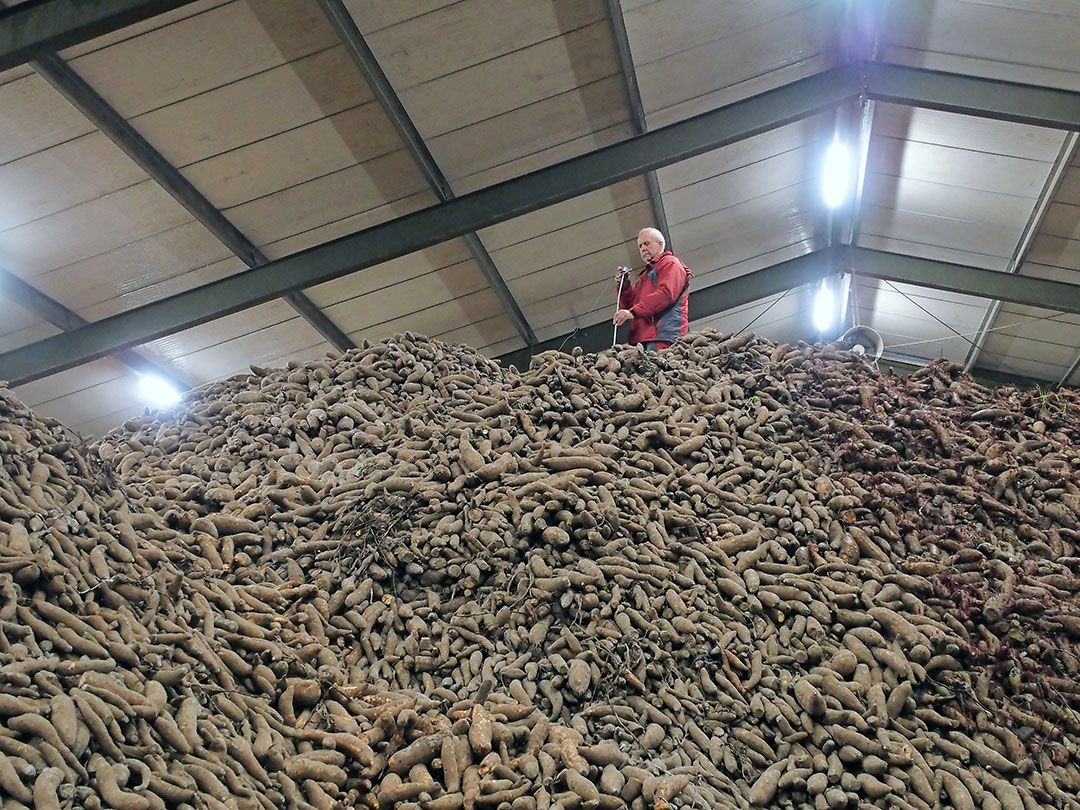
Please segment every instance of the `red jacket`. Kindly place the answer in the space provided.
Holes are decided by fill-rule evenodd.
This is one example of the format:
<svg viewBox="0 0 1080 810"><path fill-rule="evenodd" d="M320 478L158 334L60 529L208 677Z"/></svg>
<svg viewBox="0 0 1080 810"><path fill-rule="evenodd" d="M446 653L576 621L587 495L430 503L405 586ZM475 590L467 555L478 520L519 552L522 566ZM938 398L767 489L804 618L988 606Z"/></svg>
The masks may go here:
<svg viewBox="0 0 1080 810"><path fill-rule="evenodd" d="M669 251L665 251L651 263L646 266L636 280L629 286L624 285L620 298L620 308L630 310L634 316L630 328L629 343L634 344L656 341L673 342L688 333L688 314L689 282L694 273Z"/></svg>

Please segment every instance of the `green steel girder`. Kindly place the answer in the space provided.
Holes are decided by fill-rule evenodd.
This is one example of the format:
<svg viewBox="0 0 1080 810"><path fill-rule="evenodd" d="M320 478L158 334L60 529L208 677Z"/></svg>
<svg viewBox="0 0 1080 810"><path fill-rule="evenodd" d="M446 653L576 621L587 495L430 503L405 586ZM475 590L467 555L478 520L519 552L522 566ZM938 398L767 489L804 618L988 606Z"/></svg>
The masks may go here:
<svg viewBox="0 0 1080 810"><path fill-rule="evenodd" d="M193 2L193 0L32 0L0 12L0 71L12 68L36 58L96 37Z"/></svg>
<svg viewBox="0 0 1080 810"><path fill-rule="evenodd" d="M243 310L288 293L316 285L610 185L660 167L669 165L830 109L859 95L859 76L854 70L838 69L810 77L642 135L323 244L252 269L90 324L86 327L0 355L0 378L15 384L37 379L91 360Z"/></svg>

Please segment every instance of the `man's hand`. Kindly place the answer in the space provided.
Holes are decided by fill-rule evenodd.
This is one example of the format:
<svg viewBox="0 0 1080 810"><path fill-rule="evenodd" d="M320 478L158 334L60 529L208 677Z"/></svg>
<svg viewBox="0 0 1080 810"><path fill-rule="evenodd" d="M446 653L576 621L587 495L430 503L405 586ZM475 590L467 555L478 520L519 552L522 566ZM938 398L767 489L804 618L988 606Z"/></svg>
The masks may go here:
<svg viewBox="0 0 1080 810"><path fill-rule="evenodd" d="M620 326L633 319L634 316L630 309L619 309L615 314L613 318L613 324L616 326Z"/></svg>
<svg viewBox="0 0 1080 810"><path fill-rule="evenodd" d="M623 279L628 277L631 271L630 268L620 266L616 270L615 274L614 279L617 284Z"/></svg>

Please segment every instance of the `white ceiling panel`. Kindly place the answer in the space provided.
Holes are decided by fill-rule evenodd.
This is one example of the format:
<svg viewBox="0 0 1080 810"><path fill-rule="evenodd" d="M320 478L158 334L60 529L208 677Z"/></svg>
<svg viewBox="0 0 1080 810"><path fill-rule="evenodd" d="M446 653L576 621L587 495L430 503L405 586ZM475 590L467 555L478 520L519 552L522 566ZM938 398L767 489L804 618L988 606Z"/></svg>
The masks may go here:
<svg viewBox="0 0 1080 810"><path fill-rule="evenodd" d="M833 115L819 115L763 133L663 168L657 171L660 188L665 194L671 190L694 184L741 167L747 166L797 150L831 137L833 128Z"/></svg>
<svg viewBox="0 0 1080 810"><path fill-rule="evenodd" d="M907 0L887 4L887 13L881 29L885 37L881 53L884 59L915 66L983 76L1030 84L1041 84L1080 91L1080 66L1077 61L1077 42L1080 35L1080 8L1069 0L1036 3L1019 0L1012 2L988 2L984 0Z"/></svg>
<svg viewBox="0 0 1080 810"><path fill-rule="evenodd" d="M695 273L695 277L691 290L691 294L717 283L766 268L808 254L814 247L806 242L799 241L765 253L757 253L734 262L722 263L730 256L730 252L722 249L713 254L703 251L687 254L687 262Z"/></svg>
<svg viewBox="0 0 1080 810"><path fill-rule="evenodd" d="M181 368L198 369L205 379L217 379L244 371L251 365L270 367L282 365L292 358L314 359L332 349L312 327L301 318L295 316L290 319L249 331L198 350L187 352L174 358L174 363ZM274 306L288 307L284 303L274 302Z"/></svg>
<svg viewBox="0 0 1080 810"><path fill-rule="evenodd" d="M1014 373L1024 376L1035 376L1029 371L1021 370L1018 366L1031 363L1060 369L1056 373L1042 378L1047 379L1060 380L1063 375L1063 371L1069 367L1077 355L1077 348L1044 341L1019 338L1001 333L991 333L985 341L977 363L978 367L988 367L1003 371L1008 368L1012 368Z"/></svg>
<svg viewBox="0 0 1080 810"><path fill-rule="evenodd" d="M484 351L489 356L495 356L523 347L524 343L509 318L504 313L500 312L486 319L462 326L458 326L448 331L433 336L438 339L450 344L464 344L482 351L492 347L502 347L499 351L494 352Z"/></svg>
<svg viewBox="0 0 1080 810"><path fill-rule="evenodd" d="M580 298L579 306L588 306L590 311L606 301L614 304L616 292L614 277L616 268L621 265L628 265L632 263L636 253L635 244L626 241L574 259L509 281L508 285L531 324L551 322L552 315L546 310L547 304L556 296L565 295L571 298ZM607 285L611 290L606 294L594 288L599 283Z"/></svg>
<svg viewBox="0 0 1080 810"><path fill-rule="evenodd" d="M603 0L461 0L420 15L412 15L407 21L372 32L364 15L354 17L361 31L370 35L370 47L399 93L420 84L483 63L552 38L559 38L606 17L606 6Z"/></svg>
<svg viewBox="0 0 1080 810"><path fill-rule="evenodd" d="M526 105L498 117L431 139L428 145L439 166L456 189L476 188L475 183L461 184L456 182L486 170L519 161L519 168L512 173L516 176L554 162L551 149L568 144L578 144L581 148L575 154L596 147L588 142L594 133L609 131L628 120L622 80L616 75L574 90ZM520 168L523 162L528 168Z"/></svg>
<svg viewBox="0 0 1080 810"><path fill-rule="evenodd" d="M372 100L371 91L360 78L344 47L337 45L315 53L136 116L130 123L175 166L183 167L360 106Z"/></svg>
<svg viewBox="0 0 1080 810"><path fill-rule="evenodd" d="M309 297L321 307L327 307L356 298L372 295L391 286L437 272L460 264L469 260L470 253L462 240L453 240L349 275L337 280L316 286L306 291Z"/></svg>
<svg viewBox="0 0 1080 810"><path fill-rule="evenodd" d="M146 180L146 174L100 133L94 132L0 165L0 189L11 190L9 194L0 194L0 232L40 219Z"/></svg>
<svg viewBox="0 0 1080 810"><path fill-rule="evenodd" d="M452 301L460 302L474 294L489 289L486 278L476 263L471 259L412 278L403 280L392 279L384 272L377 272L379 268L363 271L377 278L381 277L383 281L375 290L326 307L325 311L343 330L350 334L363 328L405 317L412 313ZM462 315L468 316L468 308L463 306ZM476 319L469 316L466 323Z"/></svg>
<svg viewBox="0 0 1080 810"><path fill-rule="evenodd" d="M1030 262L1049 267L1058 267L1076 271L1080 271L1080 240L1068 239L1041 234L1036 236L1027 254L1027 258Z"/></svg>
<svg viewBox="0 0 1080 810"><path fill-rule="evenodd" d="M0 86L0 142L0 165L4 164L92 132L94 128L82 115L35 73L26 76Z"/></svg>
<svg viewBox="0 0 1080 810"><path fill-rule="evenodd" d="M707 213L727 208L792 186L807 178L819 150L814 145L798 148L664 193L665 208L672 227Z"/></svg>
<svg viewBox="0 0 1080 810"><path fill-rule="evenodd" d="M532 153L508 161L455 180L453 189L459 195L487 187L523 175L540 168L558 163L627 139L635 133L628 120L613 126L578 136Z"/></svg>
<svg viewBox="0 0 1080 810"><path fill-rule="evenodd" d="M871 205L864 205L860 220L862 232L867 235L881 236L911 242L920 242L928 247L942 247L969 253L982 253L1007 259L1011 256L1019 236L1020 227L1008 227L940 216L933 216Z"/></svg>
<svg viewBox="0 0 1080 810"><path fill-rule="evenodd" d="M605 3L600 0L462 0L373 31L361 9L353 9L355 20L443 172L459 191L477 188L594 147L599 132L606 143L629 134L625 93ZM519 81L507 81L508 76L527 77Z"/></svg>
<svg viewBox="0 0 1080 810"><path fill-rule="evenodd" d="M0 233L0 265L25 278L111 250L129 242L169 230L191 220L191 216L166 192L149 180L10 229Z"/></svg>
<svg viewBox="0 0 1080 810"><path fill-rule="evenodd" d="M209 281L244 269L244 264L198 223L191 221L176 227L95 255L34 277L33 282L38 289L60 300L90 321L188 289L196 282L189 275Z"/></svg>
<svg viewBox="0 0 1080 810"><path fill-rule="evenodd" d="M859 314L859 322L871 326L882 335L886 351L926 358L945 356L956 362L962 362L981 321L988 302L984 299L871 279L858 279L853 291Z"/></svg>
<svg viewBox="0 0 1080 810"><path fill-rule="evenodd" d="M1060 202L1075 205L1080 205L1080 167L1075 161L1072 165L1066 172L1064 176L1056 198Z"/></svg>
<svg viewBox="0 0 1080 810"><path fill-rule="evenodd" d="M173 362L181 370L203 380L213 379L221 375L215 368L200 365L200 359L191 360L196 354L203 359L214 352L214 347L252 336L265 335L267 344L259 349L262 357L268 352L274 355L317 344L321 339L317 332L302 319L297 317L295 311L282 300L277 299L233 315L218 319L151 342L147 345L154 351ZM299 322L290 326L291 332L284 336L289 340L282 345L279 338L271 338L271 330L294 321ZM301 335L299 345L295 345L296 335ZM304 335L301 325L306 328L308 334Z"/></svg>
<svg viewBox="0 0 1080 810"><path fill-rule="evenodd" d="M997 355L989 353L980 354L978 368L1017 378L1055 383L1059 382L1067 371L1068 366L1010 356L1003 358Z"/></svg>
<svg viewBox="0 0 1080 810"><path fill-rule="evenodd" d="M433 337L449 342L467 342L474 346L487 344L508 339L511 335L516 334L494 293L485 289L410 313L406 316L364 327L350 334L354 340L383 340L398 332L408 331Z"/></svg>
<svg viewBox="0 0 1080 810"><path fill-rule="evenodd" d="M239 0L74 59L71 66L125 117L131 118L264 71L338 44L337 38L317 4L303 0L262 0L252 3Z"/></svg>
<svg viewBox="0 0 1080 810"><path fill-rule="evenodd" d="M131 373L126 367L110 358L102 358L79 367L60 372L54 375L19 386L14 390L17 396L27 405L37 408L51 401L80 391L90 387L99 386L127 376Z"/></svg>
<svg viewBox="0 0 1080 810"><path fill-rule="evenodd" d="M921 108L917 108L879 102L875 107L873 130L876 136L1014 157L1045 161L1054 160L1065 136L1058 130Z"/></svg>
<svg viewBox="0 0 1080 810"><path fill-rule="evenodd" d="M6 315L10 311L13 317L10 321L4 319L5 327L11 326L11 331L0 333L0 352L6 352L59 334L61 330L46 322L37 318L13 303L4 305L0 310L0 316Z"/></svg>
<svg viewBox="0 0 1080 810"><path fill-rule="evenodd" d="M862 247L916 257L965 265L999 271L1007 270L1008 258L983 253L969 252L944 246L927 244L921 241L911 241L889 237L884 237L864 232L859 234L858 245Z"/></svg>
<svg viewBox="0 0 1080 810"><path fill-rule="evenodd" d="M185 168L182 173L218 208L227 210L241 204L399 151L400 141L392 126L377 104L371 102L215 156Z"/></svg>
<svg viewBox="0 0 1080 810"><path fill-rule="evenodd" d="M841 5L823 0L744 0L719 6L707 0L692 0L681 4L653 3L623 10L644 106L650 127L660 126L822 70L835 64L833 54Z"/></svg>
<svg viewBox="0 0 1080 810"><path fill-rule="evenodd" d="M124 374L104 383L87 387L73 393L53 399L35 406L34 410L43 415L50 416L69 426L79 425L99 419L104 414L118 414L120 420L141 412L145 406L144 400L139 390L138 379L131 374Z"/></svg>
<svg viewBox="0 0 1080 810"><path fill-rule="evenodd" d="M1042 161L912 141L905 142L894 138L873 135L868 165L871 171L965 188L1034 198L1043 186L1049 169L1046 161Z"/></svg>
<svg viewBox="0 0 1080 810"><path fill-rule="evenodd" d="M728 246L733 253L745 252L749 249L757 253L763 253L784 245L811 238L818 230L823 215L816 203L816 190L811 183L798 183L672 226L672 239L682 252L689 253L707 245L720 244Z"/></svg>
<svg viewBox="0 0 1080 810"><path fill-rule="evenodd" d="M390 2L386 0L343 0L345 6L356 20L363 20L365 24L365 32L371 33L430 13L444 7L456 4L461 0L412 0L408 3Z"/></svg>
<svg viewBox="0 0 1080 810"><path fill-rule="evenodd" d="M785 342L802 339L813 342L815 338L812 316L814 285L803 285L784 294L774 295L723 313L694 321L690 326L694 331L709 328L724 333L741 333L748 332L774 340Z"/></svg>
<svg viewBox="0 0 1080 810"><path fill-rule="evenodd" d="M408 154L402 149L388 155L292 186L226 210L226 215L251 241L262 246L347 217L370 211L383 214L376 221L392 218L399 214L392 203L401 203L404 209L415 210L419 201L416 195L424 195L433 203L434 197Z"/></svg>
<svg viewBox="0 0 1080 810"><path fill-rule="evenodd" d="M492 252L492 257L505 279L509 281L558 265L571 264L598 251L618 246L629 251L631 264L640 264L636 249L636 237L639 230L653 225L653 212L651 200L642 200L616 211L608 212Z"/></svg>
<svg viewBox="0 0 1080 810"><path fill-rule="evenodd" d="M992 334L1056 344L1080 351L1080 315L1059 312L1033 307L1004 303L993 326Z"/></svg>
<svg viewBox="0 0 1080 810"><path fill-rule="evenodd" d="M1052 236L1073 240L1080 240L1080 205L1055 202L1050 205L1040 228L1040 232Z"/></svg>
<svg viewBox="0 0 1080 810"><path fill-rule="evenodd" d="M620 68L610 25L600 8L593 4L592 11L585 19L595 19L565 34L537 41L496 57L399 90L401 99L421 134L429 139L452 132L468 129L527 105L551 98L619 74ZM523 82L507 82L507 76L526 76L530 80ZM532 9L542 9L542 3L532 3ZM392 68L396 61L391 59L388 68Z"/></svg>
<svg viewBox="0 0 1080 810"><path fill-rule="evenodd" d="M1033 205L1031 198L1021 196L981 191L906 177L871 172L866 179L863 204L930 216L998 226L1018 236L1020 228L1030 215Z"/></svg>
<svg viewBox="0 0 1080 810"><path fill-rule="evenodd" d="M478 233L491 253L586 221L594 217L630 206L648 198L648 191L642 179L635 178L576 197L482 230Z"/></svg>
<svg viewBox="0 0 1080 810"><path fill-rule="evenodd" d="M107 47L151 31L162 28L189 17L193 17L229 3L233 0L198 0L192 2L106 34L63 50L60 54L66 61ZM26 0L5 0L9 6Z"/></svg>

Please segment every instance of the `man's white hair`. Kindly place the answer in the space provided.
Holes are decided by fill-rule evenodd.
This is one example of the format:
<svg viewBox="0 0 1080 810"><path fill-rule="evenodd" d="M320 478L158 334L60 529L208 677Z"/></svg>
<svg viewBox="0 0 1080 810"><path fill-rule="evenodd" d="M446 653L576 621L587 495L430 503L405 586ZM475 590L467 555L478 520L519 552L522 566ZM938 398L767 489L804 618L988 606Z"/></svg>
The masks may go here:
<svg viewBox="0 0 1080 810"><path fill-rule="evenodd" d="M641 230L638 235L646 234L659 242L662 249L666 246L666 241L664 235L657 229L652 227L648 227Z"/></svg>

